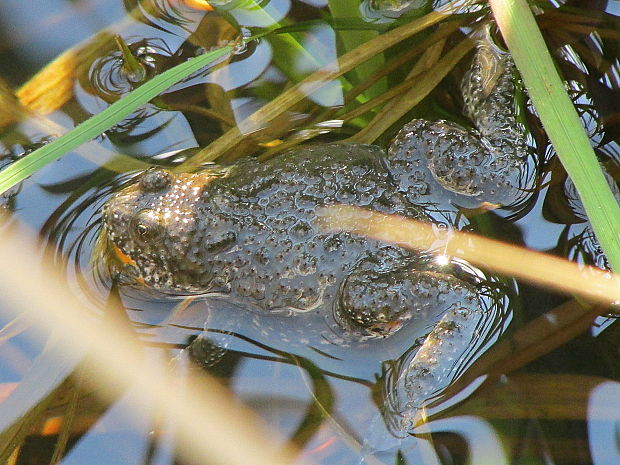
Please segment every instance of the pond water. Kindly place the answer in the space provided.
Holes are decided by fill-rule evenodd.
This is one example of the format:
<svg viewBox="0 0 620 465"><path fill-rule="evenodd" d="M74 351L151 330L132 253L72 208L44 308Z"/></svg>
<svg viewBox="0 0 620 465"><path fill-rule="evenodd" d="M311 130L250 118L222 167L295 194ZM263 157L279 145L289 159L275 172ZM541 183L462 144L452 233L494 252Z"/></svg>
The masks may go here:
<svg viewBox="0 0 620 465"><path fill-rule="evenodd" d="M311 312L290 317L264 314L224 298L205 300L171 299L121 285L92 263L104 203L150 164L176 168L195 157L220 155L215 162L229 164L248 156L269 160L291 145L342 141L373 142L386 148L400 127L412 118L445 119L469 127L459 85L472 60L473 48L464 39L480 28L490 12L483 4L462 8L385 50L281 110L268 122L250 116L315 71L332 67L336 58L426 14L445 9L448 2L357 0L213 0L214 12L199 0L35 0L28 9L16 0L0 1L0 83L16 91L21 103L44 114L44 119L21 119L0 113L0 169L5 167L102 110L155 75L190 58L228 44L235 44L234 54L186 78L94 140L45 167L0 198L0 230L37 231L37 248L50 247L56 264L88 313L104 315L115 296L120 294L125 325L144 343L147 358L176 362L179 378L201 369L216 376L284 438L299 446L302 459L321 464L619 463L620 382L618 329L614 315L587 318L573 325L561 322L569 312L580 312L576 299L453 261L450 269L482 292L486 315L448 370L450 381L462 377L462 384L451 393L446 382L430 393L429 422L415 428L410 424L420 400L405 394L403 376L436 321L415 321L388 338L325 344L325 333L314 330L326 322ZM119 390L114 400L97 401L89 389L74 383L67 389L80 397L76 413L61 399L38 416L19 444L1 445L0 454L11 452L11 463L182 463L175 450L175 433L156 416L128 414L131 404L148 401L131 385ZM619 162L620 10L616 1L537 1L538 20L603 167L614 177ZM516 90L519 118L527 129L527 176L537 187L515 206L466 212L465 230L604 268L607 264L575 193L522 89ZM47 342L26 324L0 315L2 353L0 357L0 415L14 394L50 360ZM475 366L494 348L513 344L526 333L539 337L542 349L529 358L507 357L505 373L495 365L491 375ZM30 77L58 56L62 62L36 87ZM278 28L285 29L238 47L238 37ZM132 70L114 37L119 36L140 64ZM410 86L420 91L404 110L399 98ZM68 439L57 425L71 416ZM69 374L79 359L60 364ZM200 362L189 368L181 362L193 357ZM431 89L419 84L436 80Z"/></svg>

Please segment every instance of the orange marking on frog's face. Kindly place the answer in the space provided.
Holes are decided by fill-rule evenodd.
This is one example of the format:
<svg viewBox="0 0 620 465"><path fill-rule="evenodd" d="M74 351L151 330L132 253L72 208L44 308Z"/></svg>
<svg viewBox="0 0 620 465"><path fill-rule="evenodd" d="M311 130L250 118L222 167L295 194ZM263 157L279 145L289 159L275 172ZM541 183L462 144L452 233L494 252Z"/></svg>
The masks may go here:
<svg viewBox="0 0 620 465"><path fill-rule="evenodd" d="M122 264L136 266L136 262L128 255L123 252L118 246L114 244L113 246L113 250L116 257Z"/></svg>
<svg viewBox="0 0 620 465"><path fill-rule="evenodd" d="M116 258L125 266L137 267L136 261L128 255L123 252L116 244L113 244L112 247L113 252ZM146 285L145 279L140 276L135 276L134 279L134 284L142 286Z"/></svg>

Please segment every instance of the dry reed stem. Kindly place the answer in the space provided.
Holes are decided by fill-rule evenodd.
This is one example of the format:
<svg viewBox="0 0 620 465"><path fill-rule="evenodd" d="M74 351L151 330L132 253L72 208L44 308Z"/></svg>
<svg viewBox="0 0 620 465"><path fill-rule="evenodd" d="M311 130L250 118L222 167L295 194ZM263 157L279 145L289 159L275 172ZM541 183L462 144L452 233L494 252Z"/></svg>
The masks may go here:
<svg viewBox="0 0 620 465"><path fill-rule="evenodd" d="M616 275L591 266L580 266L567 260L478 236L457 231L451 231L445 235L442 250L448 256L462 258L473 264L505 275L517 277L554 290L571 293L599 303L608 304L620 300L620 282ZM321 212L321 219L324 227L331 230L344 230L389 242L408 248L427 250L438 241L437 232L432 225L411 219L378 213L351 206L340 205L326 208Z"/></svg>

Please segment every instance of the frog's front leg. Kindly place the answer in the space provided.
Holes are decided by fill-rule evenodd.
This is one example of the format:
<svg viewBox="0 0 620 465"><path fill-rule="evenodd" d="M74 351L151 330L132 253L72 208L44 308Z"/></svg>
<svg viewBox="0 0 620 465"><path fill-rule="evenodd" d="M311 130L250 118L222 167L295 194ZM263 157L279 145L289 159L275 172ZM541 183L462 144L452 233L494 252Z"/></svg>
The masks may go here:
<svg viewBox="0 0 620 465"><path fill-rule="evenodd" d="M451 122L443 121L430 122L416 119L404 126L391 144L386 162L388 169L399 188L412 202L427 206L452 204L468 208L474 208L485 202L510 206L520 200L528 190L531 179L527 164L527 150L525 127L516 119L514 73L515 67L509 54L501 50L488 37L479 42L478 49L470 69L463 78L462 89L465 105L465 112L472 120L477 130L467 130Z"/></svg>
<svg viewBox="0 0 620 465"><path fill-rule="evenodd" d="M478 292L474 286L454 276L432 271L420 271L405 267L393 270L366 269L363 265L359 267L347 277L341 285L334 309L335 319L347 334L347 338L363 339L386 337L403 327L410 319L421 319L428 322L429 327L434 326L447 312L458 311L467 314L482 314Z"/></svg>

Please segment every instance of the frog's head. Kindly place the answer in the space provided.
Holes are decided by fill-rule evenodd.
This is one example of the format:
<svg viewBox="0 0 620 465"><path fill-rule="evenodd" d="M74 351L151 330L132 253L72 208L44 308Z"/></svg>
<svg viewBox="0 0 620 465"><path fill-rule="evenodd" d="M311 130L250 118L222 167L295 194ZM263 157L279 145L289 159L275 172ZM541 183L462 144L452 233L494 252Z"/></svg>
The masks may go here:
<svg viewBox="0 0 620 465"><path fill-rule="evenodd" d="M109 199L102 210L102 229L99 249L106 249L111 259L106 260L109 270L120 273L121 282L144 285L164 293L189 294L198 292L205 287L200 283L209 275L199 257L196 211L203 188L214 178L207 173L193 174L175 174L165 169L151 168L140 175L135 182L118 192Z"/></svg>

